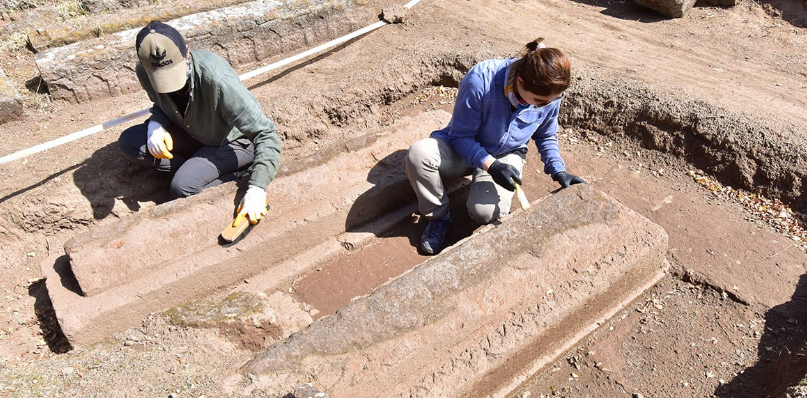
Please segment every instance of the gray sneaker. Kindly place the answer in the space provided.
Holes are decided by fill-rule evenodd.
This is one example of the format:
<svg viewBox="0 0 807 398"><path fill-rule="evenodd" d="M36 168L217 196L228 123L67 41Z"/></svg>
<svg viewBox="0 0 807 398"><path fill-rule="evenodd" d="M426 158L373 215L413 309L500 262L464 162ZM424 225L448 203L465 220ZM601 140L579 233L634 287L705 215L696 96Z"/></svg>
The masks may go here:
<svg viewBox="0 0 807 398"><path fill-rule="evenodd" d="M453 219L450 213L447 213L447 215L440 219L434 219L430 221L423 234L421 240L421 249L427 254L434 254L440 251L444 240L450 228Z"/></svg>

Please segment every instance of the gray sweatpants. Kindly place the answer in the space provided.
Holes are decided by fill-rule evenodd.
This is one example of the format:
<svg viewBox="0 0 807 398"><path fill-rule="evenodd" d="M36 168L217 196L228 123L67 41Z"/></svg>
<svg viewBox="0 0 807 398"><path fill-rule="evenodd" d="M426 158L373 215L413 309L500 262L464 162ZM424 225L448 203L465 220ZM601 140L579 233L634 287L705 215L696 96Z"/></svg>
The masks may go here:
<svg viewBox="0 0 807 398"><path fill-rule="evenodd" d="M239 172L248 168L254 160L254 145L245 137L220 146L205 146L191 137L180 128L175 126L167 126L166 130L171 134L174 146L172 151L173 159L157 159L150 154L146 147L147 131L147 123L132 126L124 131L119 138L118 143L119 149L129 161L156 170L174 173L169 189L173 197L185 197L193 195L204 189L235 179Z"/></svg>
<svg viewBox="0 0 807 398"><path fill-rule="evenodd" d="M480 168L472 169L468 167L464 158L454 151L448 143L442 139L429 137L418 141L411 145L405 160L405 172L418 199L419 212L428 219L439 219L449 211L449 202L442 180L456 178L472 173L472 180L466 204L468 212L474 221L480 224L487 224L509 213L514 192L509 191L495 183L490 175ZM501 162L515 166L521 173L526 155L521 152L512 152L496 158Z"/></svg>

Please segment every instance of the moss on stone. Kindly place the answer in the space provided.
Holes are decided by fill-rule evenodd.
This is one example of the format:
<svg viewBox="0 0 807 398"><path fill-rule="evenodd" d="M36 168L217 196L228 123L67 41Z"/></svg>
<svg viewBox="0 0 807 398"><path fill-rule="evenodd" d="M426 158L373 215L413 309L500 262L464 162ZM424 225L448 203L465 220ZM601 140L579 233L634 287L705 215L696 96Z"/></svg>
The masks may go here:
<svg viewBox="0 0 807 398"><path fill-rule="evenodd" d="M214 300L197 300L168 310L163 313L167 318L169 322L177 326L194 327L211 327L229 323L244 317L262 312L265 308L265 300L257 294L245 292L235 292L225 297Z"/></svg>

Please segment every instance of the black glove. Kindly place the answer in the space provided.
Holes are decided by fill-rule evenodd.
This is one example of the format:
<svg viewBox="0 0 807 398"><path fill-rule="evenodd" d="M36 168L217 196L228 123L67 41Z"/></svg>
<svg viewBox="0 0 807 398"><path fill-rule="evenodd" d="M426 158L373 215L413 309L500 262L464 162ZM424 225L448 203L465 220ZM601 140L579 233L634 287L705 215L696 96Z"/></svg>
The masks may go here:
<svg viewBox="0 0 807 398"><path fill-rule="evenodd" d="M513 182L520 184L522 183L519 175L519 171L513 166L496 160L490 166L487 171L492 177L497 184L510 191L515 191L515 186Z"/></svg>
<svg viewBox="0 0 807 398"><path fill-rule="evenodd" d="M569 174L564 171L560 171L552 174L552 179L560 184L562 188L566 188L572 185L581 183L586 184L588 183L576 175Z"/></svg>

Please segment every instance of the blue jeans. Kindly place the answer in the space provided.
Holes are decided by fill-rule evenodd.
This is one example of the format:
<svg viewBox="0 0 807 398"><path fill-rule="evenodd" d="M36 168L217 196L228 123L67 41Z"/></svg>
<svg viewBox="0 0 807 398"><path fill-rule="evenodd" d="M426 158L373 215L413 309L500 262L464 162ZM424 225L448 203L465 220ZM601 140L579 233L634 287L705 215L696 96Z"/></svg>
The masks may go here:
<svg viewBox="0 0 807 398"><path fill-rule="evenodd" d="M130 162L156 170L174 173L170 186L170 192L174 198L191 196L203 190L237 178L239 172L247 169L254 161L254 145L246 138L241 138L221 146L204 146L189 135L181 128L174 126L164 126L171 136L173 141L172 159L158 159L153 157L147 149L147 123L131 126L123 132L118 141L119 149Z"/></svg>

